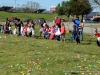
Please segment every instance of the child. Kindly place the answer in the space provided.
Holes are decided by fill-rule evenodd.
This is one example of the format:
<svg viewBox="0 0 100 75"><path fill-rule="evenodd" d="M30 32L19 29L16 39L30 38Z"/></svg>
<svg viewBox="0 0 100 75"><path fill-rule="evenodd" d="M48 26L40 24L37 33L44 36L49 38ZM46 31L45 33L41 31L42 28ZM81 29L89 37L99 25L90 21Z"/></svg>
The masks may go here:
<svg viewBox="0 0 100 75"><path fill-rule="evenodd" d="M98 29L96 28L93 30L95 31L95 35L92 37L97 36L97 44L100 48L100 31L96 30Z"/></svg>
<svg viewBox="0 0 100 75"><path fill-rule="evenodd" d="M24 36L24 31L23 28L24 30L24 25L21 25L21 35Z"/></svg>
<svg viewBox="0 0 100 75"><path fill-rule="evenodd" d="M14 35L17 35L17 28L16 26L13 32Z"/></svg>
<svg viewBox="0 0 100 75"><path fill-rule="evenodd" d="M4 25L2 25L1 29L1 33L5 32L4 31Z"/></svg>
<svg viewBox="0 0 100 75"><path fill-rule="evenodd" d="M76 26L74 25L73 24L73 29L72 36L74 36L75 41L76 39L76 44L80 44L80 38L79 34L77 34Z"/></svg>
<svg viewBox="0 0 100 75"><path fill-rule="evenodd" d="M43 33L43 25L41 25L43 24L39 25L40 29L39 31L40 35L39 37L41 37Z"/></svg>
<svg viewBox="0 0 100 75"><path fill-rule="evenodd" d="M32 25L32 38L36 37L35 36L35 29Z"/></svg>
<svg viewBox="0 0 100 75"><path fill-rule="evenodd" d="M45 39L49 39L50 33L49 35L50 30L48 25L46 25L48 24L44 25L44 32L43 30L44 37Z"/></svg>
<svg viewBox="0 0 100 75"><path fill-rule="evenodd" d="M55 32L55 40L60 41L60 36L61 34L60 29L56 23L55 24L54 28Z"/></svg>
<svg viewBox="0 0 100 75"><path fill-rule="evenodd" d="M54 27L53 25L50 29L49 35L50 34L49 38L50 40L54 39L54 33L55 35Z"/></svg>
<svg viewBox="0 0 100 75"><path fill-rule="evenodd" d="M27 33L30 38L32 35L32 28L30 24L27 29Z"/></svg>
<svg viewBox="0 0 100 75"><path fill-rule="evenodd" d="M23 29L24 33L24 36L27 36L27 24L26 24Z"/></svg>
<svg viewBox="0 0 100 75"><path fill-rule="evenodd" d="M64 23L61 23L61 31L60 40L62 43L62 37L64 37L64 43L66 39L66 29Z"/></svg>
<svg viewBox="0 0 100 75"><path fill-rule="evenodd" d="M2 31L6 34L7 34L9 29L7 25L5 23L4 25L4 29L3 30L5 31Z"/></svg>
<svg viewBox="0 0 100 75"><path fill-rule="evenodd" d="M10 24L9 27L9 34L12 34L12 29Z"/></svg>

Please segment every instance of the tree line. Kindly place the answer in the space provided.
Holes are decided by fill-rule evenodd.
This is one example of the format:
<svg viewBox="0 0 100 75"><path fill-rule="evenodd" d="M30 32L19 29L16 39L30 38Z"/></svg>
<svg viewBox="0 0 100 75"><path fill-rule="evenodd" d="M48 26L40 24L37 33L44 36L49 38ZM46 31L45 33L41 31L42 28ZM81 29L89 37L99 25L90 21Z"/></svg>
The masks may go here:
<svg viewBox="0 0 100 75"><path fill-rule="evenodd" d="M20 6L18 5L20 4L16 4L15 7L8 6L4 6L0 7L0 11L4 11L13 12L29 12L36 13L40 13L46 10L46 8L41 8L40 4L38 2L28 1L27 3Z"/></svg>
<svg viewBox="0 0 100 75"><path fill-rule="evenodd" d="M58 15L66 15L68 18L71 14L71 16L76 15L77 16L78 15L82 15L82 19L83 19L83 15L89 14L93 9L94 9L92 5L94 5L95 2L96 5L94 6L99 5L100 7L100 2L97 0L68 0L66 1L62 1L62 3L59 3L56 8L56 13L57 11Z"/></svg>

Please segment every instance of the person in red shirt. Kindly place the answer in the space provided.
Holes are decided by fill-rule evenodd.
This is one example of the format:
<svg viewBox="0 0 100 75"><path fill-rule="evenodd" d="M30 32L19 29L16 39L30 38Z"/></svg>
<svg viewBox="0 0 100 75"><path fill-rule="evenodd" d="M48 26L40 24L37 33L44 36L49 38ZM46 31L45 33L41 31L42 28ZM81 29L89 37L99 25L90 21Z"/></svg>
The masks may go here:
<svg viewBox="0 0 100 75"><path fill-rule="evenodd" d="M95 35L92 37L97 36L97 44L100 48L100 31L96 30L98 29L96 28L93 30L95 31Z"/></svg>
<svg viewBox="0 0 100 75"><path fill-rule="evenodd" d="M66 40L66 28L64 24L65 23L61 23L61 27L60 31L61 31L60 39L61 43L63 39L61 38L64 38L64 43Z"/></svg>
<svg viewBox="0 0 100 75"><path fill-rule="evenodd" d="M55 23L59 26L57 27L61 28L61 19L59 17L55 17Z"/></svg>

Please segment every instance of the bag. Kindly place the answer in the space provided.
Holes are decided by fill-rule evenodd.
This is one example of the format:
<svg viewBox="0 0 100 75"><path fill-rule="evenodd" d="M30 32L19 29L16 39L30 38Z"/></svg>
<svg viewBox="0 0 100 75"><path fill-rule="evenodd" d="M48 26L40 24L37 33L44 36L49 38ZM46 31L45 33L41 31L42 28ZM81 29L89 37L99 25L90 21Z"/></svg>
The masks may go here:
<svg viewBox="0 0 100 75"><path fill-rule="evenodd" d="M60 29L58 28L57 33L56 31L55 35L61 35Z"/></svg>
<svg viewBox="0 0 100 75"><path fill-rule="evenodd" d="M72 34L71 39L72 41L75 40L73 35Z"/></svg>
<svg viewBox="0 0 100 75"><path fill-rule="evenodd" d="M49 39L52 40L54 37L54 35L50 35Z"/></svg>

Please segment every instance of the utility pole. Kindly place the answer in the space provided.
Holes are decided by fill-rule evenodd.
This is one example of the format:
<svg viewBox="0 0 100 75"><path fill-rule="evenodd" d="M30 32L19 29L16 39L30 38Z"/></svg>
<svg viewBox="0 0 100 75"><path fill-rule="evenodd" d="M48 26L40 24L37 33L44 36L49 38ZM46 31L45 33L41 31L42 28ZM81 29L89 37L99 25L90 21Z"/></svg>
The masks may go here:
<svg viewBox="0 0 100 75"><path fill-rule="evenodd" d="M16 9L16 0L15 1L15 11Z"/></svg>

